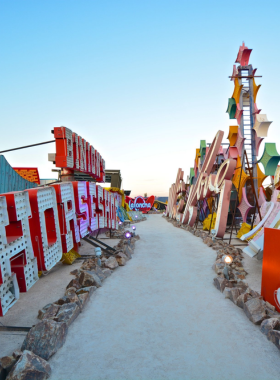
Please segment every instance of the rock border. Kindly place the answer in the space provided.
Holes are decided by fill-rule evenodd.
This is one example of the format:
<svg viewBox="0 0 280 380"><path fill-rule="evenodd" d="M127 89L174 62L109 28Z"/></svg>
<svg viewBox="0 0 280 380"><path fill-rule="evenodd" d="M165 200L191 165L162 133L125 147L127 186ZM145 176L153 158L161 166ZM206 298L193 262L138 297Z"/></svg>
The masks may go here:
<svg viewBox="0 0 280 380"><path fill-rule="evenodd" d="M64 296L52 303L45 305L38 313L38 318L40 322L33 326L25 337L20 351L14 351L12 356L5 356L0 359L0 380L22 380L37 379L44 380L49 378L51 373L51 368L48 361L65 343L69 327L84 309L90 298L97 289L102 286L102 282L114 272L119 267L125 266L128 260L132 258L134 251L136 241L140 239L139 235L135 235L129 240L125 239L123 233L121 239L115 247L116 251L114 255L110 255L103 251L100 258L92 256L84 260L80 268L72 271L69 273L75 276L67 285Z"/></svg>
<svg viewBox="0 0 280 380"><path fill-rule="evenodd" d="M237 306L243 309L244 313L251 322L260 327L260 331L268 337L266 338L270 341L280 350L280 314L273 305L263 299L259 293L249 287L248 283L244 282L248 273L244 269L242 264L243 252L241 249L229 244L222 240L212 240L208 232L196 229L188 225L184 225L177 221L169 218L164 215L162 216L175 227L185 230L202 239L205 244L217 252L217 256L212 268L216 272L217 276L213 280L213 285ZM224 273L225 264L222 259L223 255L231 255L234 261L227 266L227 277Z"/></svg>

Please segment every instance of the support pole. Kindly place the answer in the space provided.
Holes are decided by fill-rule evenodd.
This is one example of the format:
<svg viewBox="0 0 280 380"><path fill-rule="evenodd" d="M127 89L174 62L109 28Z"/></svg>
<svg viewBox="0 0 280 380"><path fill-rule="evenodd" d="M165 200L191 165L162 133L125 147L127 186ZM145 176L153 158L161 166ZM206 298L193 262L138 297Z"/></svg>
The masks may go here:
<svg viewBox="0 0 280 380"><path fill-rule="evenodd" d="M211 219L209 231L209 234L210 236L212 224L214 211L214 202L215 204L214 199L214 198L213 196L211 200L212 200L211 208L212 210L211 215Z"/></svg>
<svg viewBox="0 0 280 380"><path fill-rule="evenodd" d="M241 183L242 169L244 165L244 153L242 159L242 164L240 168L240 174L239 183L238 187L236 200L235 203L233 218L232 222L230 235L229 244L231 243L233 227L233 222L235 221L235 217L237 205L237 200L239 195L240 185ZM244 152L246 152L245 149Z"/></svg>
<svg viewBox="0 0 280 380"><path fill-rule="evenodd" d="M24 146L16 148L6 150L2 151L0 151L0 153L4 153L17 150L23 149L36 146L52 143L56 141L57 140L52 140L48 141L40 143Z"/></svg>
<svg viewBox="0 0 280 380"><path fill-rule="evenodd" d="M256 207L257 207L259 215L260 215L260 220L262 220L261 214L258 202L258 200L255 190L254 182L253 180L252 173L253 169L249 167L249 163L247 155L247 153L245 150L246 161L248 166L248 170L250 175L250 179L253 193L255 200L256 204L255 202L255 209L256 211Z"/></svg>

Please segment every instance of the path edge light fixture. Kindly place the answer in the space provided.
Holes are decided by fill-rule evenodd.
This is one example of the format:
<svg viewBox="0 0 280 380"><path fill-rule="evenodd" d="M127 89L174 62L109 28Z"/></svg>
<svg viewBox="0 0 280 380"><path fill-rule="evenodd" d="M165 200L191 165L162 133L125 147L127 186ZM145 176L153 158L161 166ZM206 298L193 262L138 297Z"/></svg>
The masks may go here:
<svg viewBox="0 0 280 380"><path fill-rule="evenodd" d="M125 234L125 238L128 239L132 238L131 237L131 234L128 230Z"/></svg>
<svg viewBox="0 0 280 380"><path fill-rule="evenodd" d="M229 278L228 265L232 263L233 261L233 259L231 255L223 255L222 260L225 264L225 266L223 272L223 273L228 280L229 280Z"/></svg>

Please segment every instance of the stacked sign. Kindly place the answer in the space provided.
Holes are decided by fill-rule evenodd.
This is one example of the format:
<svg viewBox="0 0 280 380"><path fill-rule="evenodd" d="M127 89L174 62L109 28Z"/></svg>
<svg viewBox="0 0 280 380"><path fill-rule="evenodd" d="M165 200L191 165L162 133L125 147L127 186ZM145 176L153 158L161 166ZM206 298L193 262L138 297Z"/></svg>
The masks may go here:
<svg viewBox="0 0 280 380"><path fill-rule="evenodd" d="M217 171L215 172L216 158L219 154L224 132L218 131L209 149L205 149L205 153L202 158L202 162L198 162L198 170L194 182L192 179L192 184L189 191L185 205L183 197L176 206L178 196L185 193L185 183L183 179L184 172L180 168L178 171L176 183L172 185L169 191L168 205L166 211L167 216L175 218L182 223L187 223L193 227L197 217L197 206L199 202L210 198L216 194L220 194L219 205L217 212L216 223L213 231L213 235L222 238L225 232L232 184L231 179L236 166L236 161L229 158L222 163Z"/></svg>
<svg viewBox="0 0 280 380"><path fill-rule="evenodd" d="M1 220L0 227L1 231L0 246L0 316L4 315L19 297L19 292L26 292L38 279L38 271L49 271L61 258L63 254L76 247L81 238L103 227L118 229L116 210L118 206L118 202L114 194L107 191L95 183L81 182L60 183L44 187L17 192L8 193L0 195Z"/></svg>
<svg viewBox="0 0 280 380"><path fill-rule="evenodd" d="M118 229L117 210L119 203L119 194L109 192L96 183L83 181L75 181L71 182L63 182L44 187L40 187L7 193L0 195L0 298L0 316L4 315L19 297L19 292L26 292L38 279L38 271L44 272L50 270L62 257L62 253L68 253L73 248L77 250L80 239L101 228ZM70 174L76 171L88 174L97 182L104 182L105 176L105 162L97 150L84 139L65 127L54 128L54 133L56 145L56 154L51 156L51 160L55 162L56 166L61 168L64 174ZM29 172L23 168L16 168L20 174L24 173L25 177ZM24 184L24 188L33 187Z"/></svg>
<svg viewBox="0 0 280 380"><path fill-rule="evenodd" d="M257 228L242 237L245 239L250 238L257 232L244 251L251 256L261 255L263 248L263 228L267 226L274 228L280 220L279 185L279 175L280 169L278 165L280 158L275 143L266 143L264 151L259 160L258 158L261 141L267 136L268 129L271 123L265 114L260 114L261 110L257 108L256 100L260 85L255 84L256 70L249 63L251 51L244 44L240 47L236 61L240 66L234 66L231 78L234 82L234 90L232 96L228 101L227 111L230 119L235 119L234 123L229 128L228 140L230 145L223 149L222 142L223 132L219 131L210 147L208 148L205 140L200 140L200 147L196 149L195 155L194 166L190 168L189 181L190 188L188 190L183 179L184 173L180 168L175 183L170 187L167 215L178 220L183 223L194 224L198 217L202 220L212 212L211 204L212 196L219 194L217 214L212 218L217 222L212 232L214 236L223 237L226 227L231 190L234 184L239 203L237 205L244 223L246 222L250 211L260 208L260 215L256 219ZM273 176L275 184L275 189L269 204L262 183L268 175ZM265 172L263 173L258 163L262 163ZM249 187L247 184L250 178ZM253 195L252 187L255 191Z"/></svg>
<svg viewBox="0 0 280 380"><path fill-rule="evenodd" d="M198 218L209 222L208 214L212 212L211 223L207 224L214 236L223 237L226 228L231 191L235 191L236 201L243 223L238 235L243 240L248 240L248 245L243 251L251 257L255 257L263 260L262 296L280 310L280 263L279 256L280 248L279 244L280 230L280 167L278 166L280 159L275 143L265 143L263 153L259 153L261 143L267 135L271 123L266 114L262 114L256 103L258 92L261 86L256 84L256 71L249 62L251 51L243 44L239 50L236 62L239 66L234 65L231 79L234 83L233 93L228 102L227 112L233 121L228 134L229 145L226 149L221 145L223 132L219 131L209 149L205 140L201 140L200 147L196 149L194 165L190 170L189 181L189 188L185 185L182 168L178 170L176 181L170 188L167 210L167 215L183 223L187 223L192 226ZM212 196L218 194L217 216L213 211L212 206ZM271 177L269 191L263 187L263 182L267 176ZM255 215L254 229L249 218L250 212ZM263 166L264 172L260 169L259 163ZM212 217L215 222L214 229L212 225Z"/></svg>

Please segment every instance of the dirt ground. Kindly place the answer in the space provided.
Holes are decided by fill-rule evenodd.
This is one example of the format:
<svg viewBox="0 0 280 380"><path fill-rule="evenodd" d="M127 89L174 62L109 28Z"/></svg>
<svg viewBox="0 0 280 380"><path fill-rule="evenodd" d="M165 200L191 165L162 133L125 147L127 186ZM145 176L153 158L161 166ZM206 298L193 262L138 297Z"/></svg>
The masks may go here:
<svg viewBox="0 0 280 380"><path fill-rule="evenodd" d="M0 324L7 326L19 326L30 327L40 321L37 318L38 310L47 304L55 301L64 295L65 289L67 285L74 277L69 273L73 270L80 267L82 262L81 260L78 260L71 265L65 265L60 262L55 265L46 276L42 276L27 293L21 293L20 298L4 317L0 317ZM13 351L20 348L25 337L26 333L24 332L0 332L0 357L12 354ZM94 247L84 241L82 241L79 254L84 255L92 255L94 252ZM119 239L107 239L104 233L98 237L108 245L113 246L119 242Z"/></svg>
<svg viewBox="0 0 280 380"><path fill-rule="evenodd" d="M137 232L142 238L137 242L133 259L128 262L126 266L116 270L95 293L83 312L71 326L65 344L50 361L53 370L51 380L94 380L177 379L249 380L278 379L280 371L280 359L278 350L248 319L242 310L235 305L213 286L214 273L211 267L217 254L198 238L183 230L174 227L159 215L151 215L146 222L137 225Z"/></svg>

